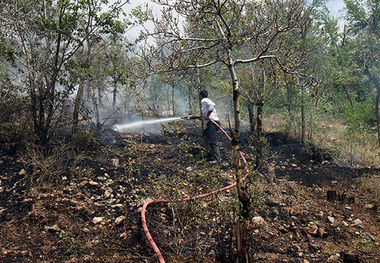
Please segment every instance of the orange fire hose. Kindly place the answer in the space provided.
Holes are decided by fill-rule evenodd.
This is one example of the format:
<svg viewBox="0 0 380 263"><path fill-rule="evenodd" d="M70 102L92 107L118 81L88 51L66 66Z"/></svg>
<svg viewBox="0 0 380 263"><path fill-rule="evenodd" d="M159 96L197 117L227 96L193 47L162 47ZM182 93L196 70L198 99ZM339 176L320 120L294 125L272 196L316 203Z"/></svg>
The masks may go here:
<svg viewBox="0 0 380 263"><path fill-rule="evenodd" d="M158 200L152 200L145 202L142 209L141 214L142 225L147 238L153 249L160 263L165 263L164 259L158 247L154 241L151 235L147 226L146 219L146 212L148 205L159 202L168 203L172 202L172 200L162 199ZM214 194L222 192L232 188L236 186L236 182L219 190L216 190L212 192L193 197L189 198L185 198L176 201L190 201L210 196ZM205 119L212 122L213 123L223 132L230 141L232 141L232 140L226 132L214 121L206 117L202 116L194 116L191 118L196 119ZM247 162L242 153L242 152L238 151L244 163L247 165ZM244 180L247 176L247 175L242 179ZM247 171L248 173L248 169L247 167Z"/></svg>

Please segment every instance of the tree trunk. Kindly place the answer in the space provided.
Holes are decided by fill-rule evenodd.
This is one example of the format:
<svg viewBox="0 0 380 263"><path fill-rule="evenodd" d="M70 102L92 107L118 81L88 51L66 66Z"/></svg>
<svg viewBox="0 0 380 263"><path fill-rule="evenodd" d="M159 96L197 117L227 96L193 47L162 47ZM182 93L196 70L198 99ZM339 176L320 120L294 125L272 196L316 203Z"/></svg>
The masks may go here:
<svg viewBox="0 0 380 263"><path fill-rule="evenodd" d="M81 101L81 100L83 93L84 86L85 80L83 74L82 74L80 78L80 81L76 96L74 105L73 120L73 132L75 132L77 128L79 120L79 112Z"/></svg>
<svg viewBox="0 0 380 263"><path fill-rule="evenodd" d="M172 97L171 99L172 103L172 116L175 116L176 115L175 108L175 89L174 84L171 85L172 89L172 95L171 93Z"/></svg>
<svg viewBox="0 0 380 263"><path fill-rule="evenodd" d="M248 111L250 127L250 131L251 135L254 135L255 133L255 111L254 106L255 106L254 102L252 102L249 98L248 103Z"/></svg>
<svg viewBox="0 0 380 263"><path fill-rule="evenodd" d="M287 106L289 115L289 130L295 119L295 113L293 100L295 95L294 89L288 87L287 90L287 98L288 102Z"/></svg>
<svg viewBox="0 0 380 263"><path fill-rule="evenodd" d="M346 94L348 99L349 99L350 104L353 109L354 105L354 104L350 94L349 93L349 92L346 86L344 85L343 84L343 88Z"/></svg>
<svg viewBox="0 0 380 263"><path fill-rule="evenodd" d="M376 109L377 125L377 129L378 135L379 147L380 145L380 86L378 81L376 77L376 87L377 91L376 102Z"/></svg>
<svg viewBox="0 0 380 263"><path fill-rule="evenodd" d="M240 103L239 98L240 92L239 85L234 63L233 64L231 52L230 50L229 55L230 61L229 65L229 69L233 85L233 97L234 119L234 124L235 124L233 137L232 142L234 161L236 184L239 202L241 204L239 210L239 214L237 224L237 245L239 260L240 263L248 263L249 261L248 249L249 225L249 209L250 205L249 200L247 197L245 184L241 178L240 167L239 142L240 144Z"/></svg>
<svg viewBox="0 0 380 263"><path fill-rule="evenodd" d="M117 93L117 83L116 76L113 84L114 85L113 90L113 96L112 107L113 111L116 107Z"/></svg>
<svg viewBox="0 0 380 263"><path fill-rule="evenodd" d="M304 84L302 84L301 89L301 130L301 141L304 142L305 142L306 138L306 126L305 109L305 102L304 95L305 97L304 90Z"/></svg>
<svg viewBox="0 0 380 263"><path fill-rule="evenodd" d="M256 135L255 148L256 157L255 155L256 161L256 167L254 167L258 170L261 166L263 161L263 153L262 155L263 149L262 138L263 130L262 119L263 107L264 103L263 101L259 101L257 104L256 124Z"/></svg>

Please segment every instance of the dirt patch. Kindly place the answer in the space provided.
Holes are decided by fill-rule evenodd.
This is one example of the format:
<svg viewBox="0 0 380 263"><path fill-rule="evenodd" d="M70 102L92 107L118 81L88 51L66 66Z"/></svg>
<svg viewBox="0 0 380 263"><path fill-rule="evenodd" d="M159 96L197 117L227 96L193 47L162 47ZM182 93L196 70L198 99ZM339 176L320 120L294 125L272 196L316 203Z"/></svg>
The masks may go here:
<svg viewBox="0 0 380 263"><path fill-rule="evenodd" d="M99 146L96 150L78 152L71 149L67 150L67 160L54 167L55 162L44 164L55 171L53 180L41 171L40 165L14 154L2 154L0 161L0 258L1 262L158 262L142 230L140 215L141 207L147 199L155 197L162 182L173 185L173 194L177 182L187 181L194 192L204 193L214 188L226 186L234 182L231 147L228 140L221 136L220 143L223 161L220 165L197 164L196 159L202 157L201 139L197 130L189 130L185 141L181 139L183 134L153 134L123 135L112 144ZM361 177L370 174L380 174L378 169L351 169L335 165L333 160L315 160L304 154L301 145L279 134L267 134L271 152L266 171L261 174L257 183L265 199L265 206L254 214L250 251L252 262L380 262L379 246L380 220L376 202L365 192L361 190ZM214 197L187 205L177 205L158 204L149 206L147 214L148 226L167 262L232 262L236 261L235 227L236 217L225 209L229 202L235 198L234 189ZM242 149L249 163L254 161L253 150L246 142ZM186 151L179 149L180 145L189 147ZM191 159L183 153L191 153Z"/></svg>

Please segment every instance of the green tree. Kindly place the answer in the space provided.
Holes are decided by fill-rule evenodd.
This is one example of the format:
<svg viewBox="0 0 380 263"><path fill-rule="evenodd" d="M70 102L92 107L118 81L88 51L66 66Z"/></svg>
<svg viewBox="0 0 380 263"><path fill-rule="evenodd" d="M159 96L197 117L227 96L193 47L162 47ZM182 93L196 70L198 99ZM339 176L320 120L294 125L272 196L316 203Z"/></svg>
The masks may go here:
<svg viewBox="0 0 380 263"><path fill-rule="evenodd" d="M63 121L60 112L64 107L68 97L74 90L74 85L67 85L67 76L65 66L75 55L89 48L88 39L100 39L106 35L111 35L122 33L124 29L124 24L116 19L120 13L122 4L118 2L108 6L108 11L103 11L108 2L104 0L86 1L62 1L46 0L42 1L32 0L21 1L15 0L5 0L0 3L0 17L1 37L9 40L12 44L13 51L12 58L15 62L12 69L17 75L22 86L26 88L30 99L31 113L35 133L40 144L47 144L56 129Z"/></svg>
<svg viewBox="0 0 380 263"><path fill-rule="evenodd" d="M380 56L379 58L380 50L380 0L374 0L359 1L352 0L345 0L347 26L348 30L347 35L352 38L347 40L348 44L351 49L351 54L355 60L361 67L368 78L373 84L376 90L376 108L377 130L379 143L380 145L380 88L379 77L380 71L379 64Z"/></svg>

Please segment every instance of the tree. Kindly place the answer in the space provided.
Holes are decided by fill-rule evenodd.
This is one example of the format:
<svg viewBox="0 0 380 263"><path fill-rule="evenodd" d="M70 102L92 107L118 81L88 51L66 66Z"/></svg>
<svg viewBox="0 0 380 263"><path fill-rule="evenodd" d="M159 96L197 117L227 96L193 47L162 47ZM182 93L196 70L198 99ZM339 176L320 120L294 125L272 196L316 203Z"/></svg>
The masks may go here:
<svg viewBox="0 0 380 263"><path fill-rule="evenodd" d="M280 62L279 56L285 43L291 40L293 35L298 34L297 28L303 23L308 22L303 17L305 10L305 3L301 1L272 1L212 0L173 1L157 0L153 2L163 5L161 18L154 18L155 32L151 33L147 32L146 37L157 39L156 44L150 51L150 57L160 57L161 67L166 67L162 70L196 69L207 67L220 62L228 68L232 88L234 117L233 143L234 162L238 196L241 205L240 215L243 219L238 221L238 252L240 262L249 262L247 247L247 237L243 238L244 232L248 233L249 219L249 201L244 183L241 179L239 150L240 136L240 94L239 77L235 67L240 64L252 63L259 60L273 58ZM241 52L242 46L250 46L250 53ZM183 30L179 16L185 19L185 31ZM148 56L147 61L153 61Z"/></svg>
<svg viewBox="0 0 380 263"><path fill-rule="evenodd" d="M379 144L380 146L380 89L379 76L380 70L379 65L380 55L380 1L376 0L357 1L351 0L344 0L347 10L346 15L348 31L347 34L354 38L348 41L352 51L352 55L355 59L362 67L364 72L372 82L377 91L376 100L376 109L377 129Z"/></svg>
<svg viewBox="0 0 380 263"><path fill-rule="evenodd" d="M42 1L32 0L21 1L13 0L1 1L0 8L0 17L1 37L7 39L12 42L13 52L12 57L15 61L13 71L17 72L18 80L27 90L30 101L31 113L34 126L34 131L40 144L45 144L49 141L57 127L62 123L62 115L58 113L63 109L68 97L75 89L74 85L67 85L67 78L64 66L77 54L85 50L89 50L88 39L95 39L100 40L103 36L122 33L124 29L124 24L116 19L120 12L122 4L117 2L109 6L108 11L102 12L104 5L109 3L105 0L85 1L62 1L46 0Z"/></svg>

